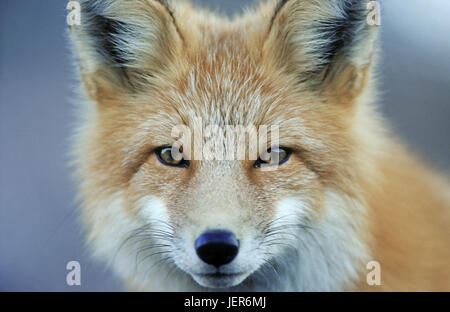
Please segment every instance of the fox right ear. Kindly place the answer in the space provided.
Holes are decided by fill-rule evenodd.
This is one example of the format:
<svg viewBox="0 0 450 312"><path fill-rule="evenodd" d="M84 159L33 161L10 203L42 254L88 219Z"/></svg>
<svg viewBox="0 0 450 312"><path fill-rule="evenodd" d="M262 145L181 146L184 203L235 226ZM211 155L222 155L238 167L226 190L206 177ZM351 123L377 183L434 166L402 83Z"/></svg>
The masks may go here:
<svg viewBox="0 0 450 312"><path fill-rule="evenodd" d="M277 0L269 28L269 32L264 45L263 54L271 60L275 67L294 78L295 82L305 88L332 93L333 97L350 96L346 101L359 94L365 87L372 58L376 27L372 26L367 22L369 0Z"/></svg>
<svg viewBox="0 0 450 312"><path fill-rule="evenodd" d="M183 41L173 14L164 0L137 0L133 1L121 0L81 0L81 19L79 25L71 25L71 32L72 38L77 51L78 60L84 84L89 96L97 100L119 88L126 92L138 92L143 85L151 85L155 79L159 79L170 71L171 62L181 50Z"/></svg>

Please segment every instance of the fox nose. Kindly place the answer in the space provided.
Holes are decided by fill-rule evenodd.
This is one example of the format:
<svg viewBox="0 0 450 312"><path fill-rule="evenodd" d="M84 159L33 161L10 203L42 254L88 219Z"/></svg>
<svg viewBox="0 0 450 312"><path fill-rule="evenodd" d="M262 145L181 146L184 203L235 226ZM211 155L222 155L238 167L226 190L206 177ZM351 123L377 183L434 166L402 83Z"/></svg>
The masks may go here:
<svg viewBox="0 0 450 312"><path fill-rule="evenodd" d="M197 239L195 243L196 252L200 259L201 259L206 263L219 267L226 264L231 262L236 256L238 252L239 243L236 237L232 232L224 230L213 230L202 233Z"/></svg>

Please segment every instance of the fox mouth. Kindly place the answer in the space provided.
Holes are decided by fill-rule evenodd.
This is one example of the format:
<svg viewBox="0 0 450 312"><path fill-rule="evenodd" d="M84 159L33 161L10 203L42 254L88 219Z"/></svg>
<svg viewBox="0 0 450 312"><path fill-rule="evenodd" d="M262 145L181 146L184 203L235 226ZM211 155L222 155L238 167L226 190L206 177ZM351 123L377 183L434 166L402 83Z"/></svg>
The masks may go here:
<svg viewBox="0 0 450 312"><path fill-rule="evenodd" d="M237 276L244 274L245 273L220 273L216 272L218 273L205 273L195 274L203 277L214 278L221 278Z"/></svg>
<svg viewBox="0 0 450 312"><path fill-rule="evenodd" d="M206 273L192 274L193 279L202 286L210 288L225 288L235 286L241 283L249 275L243 272L237 273L221 273L217 272L215 273Z"/></svg>

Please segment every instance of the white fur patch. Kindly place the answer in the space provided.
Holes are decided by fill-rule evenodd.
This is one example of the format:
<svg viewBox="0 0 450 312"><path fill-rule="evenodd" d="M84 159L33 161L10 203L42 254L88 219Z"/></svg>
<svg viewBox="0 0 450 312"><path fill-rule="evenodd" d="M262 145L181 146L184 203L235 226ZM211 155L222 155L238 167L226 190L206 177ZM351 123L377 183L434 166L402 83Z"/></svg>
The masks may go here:
<svg viewBox="0 0 450 312"><path fill-rule="evenodd" d="M279 202L277 206L276 216L275 219L280 220L292 218L294 217L304 219L310 212L310 208L301 197L287 197Z"/></svg>
<svg viewBox="0 0 450 312"><path fill-rule="evenodd" d="M278 279L283 282L272 290L285 291L342 291L358 278L359 272L363 271L365 263L370 259L368 248L363 239L359 230L364 226L362 205L353 199L329 189L326 194L324 215L317 221L310 224L305 222L306 227L289 227L289 224L293 224L308 216L309 209L302 198L287 198L280 202L277 208L277 216L281 222L273 224L276 227L285 224L286 228L281 236L285 243L294 246L295 251L291 250L281 254L279 249L275 250L274 262L277 266L282 268L284 276Z"/></svg>
<svg viewBox="0 0 450 312"><path fill-rule="evenodd" d="M142 198L138 201L139 214L143 219L150 223L157 221L161 221L165 223L169 222L168 212L165 203L161 199L155 196L150 195Z"/></svg>

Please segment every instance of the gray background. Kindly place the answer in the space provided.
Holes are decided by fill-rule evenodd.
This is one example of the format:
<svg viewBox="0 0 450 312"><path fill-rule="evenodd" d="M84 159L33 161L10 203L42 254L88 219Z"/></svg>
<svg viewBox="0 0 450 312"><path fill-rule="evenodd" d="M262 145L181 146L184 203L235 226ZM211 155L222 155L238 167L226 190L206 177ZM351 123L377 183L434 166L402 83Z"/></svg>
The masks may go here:
<svg viewBox="0 0 450 312"><path fill-rule="evenodd" d="M65 36L65 0L0 0L0 268L0 291L75 291L120 290L120 284L102 265L91 261L83 245L83 238L77 219L76 206L73 201L75 188L70 179L70 169L67 163L68 140L73 126L73 106L70 101L75 81L70 64L70 53ZM450 165L450 20L450 4L448 0L382 0L382 64L380 70L382 95L381 110L397 133L407 141L410 147L436 168L449 172ZM80 260L82 268L82 287L70 287L65 284L66 264L72 260ZM205 1L210 7L223 9L228 13L236 12L252 1L235 0Z"/></svg>

